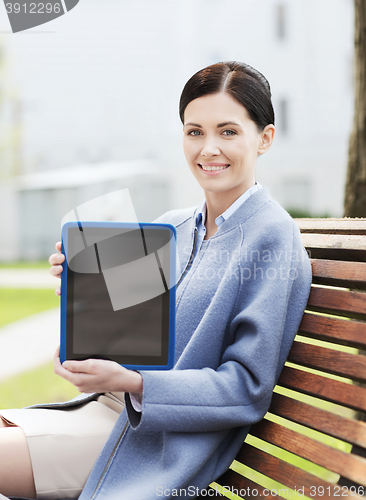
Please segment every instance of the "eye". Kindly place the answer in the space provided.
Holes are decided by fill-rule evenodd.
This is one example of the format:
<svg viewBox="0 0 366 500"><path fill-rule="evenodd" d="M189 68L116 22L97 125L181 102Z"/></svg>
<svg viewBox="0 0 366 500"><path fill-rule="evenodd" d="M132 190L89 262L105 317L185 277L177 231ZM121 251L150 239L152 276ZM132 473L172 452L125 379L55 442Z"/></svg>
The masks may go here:
<svg viewBox="0 0 366 500"><path fill-rule="evenodd" d="M232 130L225 130L224 129L223 134L229 136L237 135L237 132L236 132Z"/></svg>
<svg viewBox="0 0 366 500"><path fill-rule="evenodd" d="M197 129L189 131L187 135L193 136L197 136L201 134L202 133L198 130Z"/></svg>

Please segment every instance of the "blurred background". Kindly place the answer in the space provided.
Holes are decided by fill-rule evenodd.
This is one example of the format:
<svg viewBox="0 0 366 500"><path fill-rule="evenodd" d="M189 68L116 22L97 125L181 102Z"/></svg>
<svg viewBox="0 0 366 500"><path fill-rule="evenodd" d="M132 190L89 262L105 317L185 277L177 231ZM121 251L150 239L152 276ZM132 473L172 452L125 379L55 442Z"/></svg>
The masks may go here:
<svg viewBox="0 0 366 500"><path fill-rule="evenodd" d="M76 205L115 189L129 187L139 221L150 221L168 209L198 204L204 197L186 165L182 150L182 128L178 115L179 95L186 81L194 73L209 64L224 60L238 60L251 64L265 75L271 83L277 122L276 140L272 149L258 161L258 181L267 186L274 198L294 215L342 216L348 144L353 112L353 0L262 0L232 0L228 3L217 0L81 0L73 10L55 20L27 31L12 34L4 7L0 6L0 40L1 62L0 87L0 227L0 260L36 260L48 256L59 237L61 218Z"/></svg>
<svg viewBox="0 0 366 500"><path fill-rule="evenodd" d="M199 69L218 61L237 60L249 63L264 74L271 83L277 126L275 145L258 162L258 181L268 187L272 196L294 216L342 216L347 163L347 150L353 115L353 0L230 0L80 0L77 6L66 14L48 23L23 32L12 34L4 5L0 5L0 318L0 347L2 372L0 376L0 408L68 397L74 391L54 380L48 360L58 338L58 298L51 293L56 281L48 277L46 258L53 252L54 244L60 237L60 223L64 215L82 203L115 190L128 188L139 220L148 222L170 209L191 206L201 202L204 196L186 165L182 149L182 127L178 114L179 97L185 82ZM51 346L41 361L30 349L44 346L46 336ZM27 360L19 357L19 346L24 346ZM120 214L109 214L107 218L118 218Z"/></svg>

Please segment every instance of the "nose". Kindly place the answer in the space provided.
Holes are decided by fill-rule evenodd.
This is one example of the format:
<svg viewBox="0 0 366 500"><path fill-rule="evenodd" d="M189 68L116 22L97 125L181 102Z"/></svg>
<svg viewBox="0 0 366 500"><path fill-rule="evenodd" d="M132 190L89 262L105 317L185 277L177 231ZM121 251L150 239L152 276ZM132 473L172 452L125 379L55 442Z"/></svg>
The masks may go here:
<svg viewBox="0 0 366 500"><path fill-rule="evenodd" d="M218 156L222 153L221 152L218 146L214 137L206 137L203 146L201 150L201 156L205 157Z"/></svg>

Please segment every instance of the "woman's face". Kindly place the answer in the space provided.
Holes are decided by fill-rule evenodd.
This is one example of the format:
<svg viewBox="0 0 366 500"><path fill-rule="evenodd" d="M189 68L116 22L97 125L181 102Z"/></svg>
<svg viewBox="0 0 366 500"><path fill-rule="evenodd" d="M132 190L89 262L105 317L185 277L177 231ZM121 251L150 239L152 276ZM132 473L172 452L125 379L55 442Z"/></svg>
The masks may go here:
<svg viewBox="0 0 366 500"><path fill-rule="evenodd" d="M273 125L268 125L263 132L258 132L257 126L250 118L245 108L227 93L216 93L197 98L189 103L184 112L184 134L183 145L185 157L192 172L198 182L205 192L226 193L233 201L255 183L255 170L258 154L263 154L270 146L272 142L274 131Z"/></svg>

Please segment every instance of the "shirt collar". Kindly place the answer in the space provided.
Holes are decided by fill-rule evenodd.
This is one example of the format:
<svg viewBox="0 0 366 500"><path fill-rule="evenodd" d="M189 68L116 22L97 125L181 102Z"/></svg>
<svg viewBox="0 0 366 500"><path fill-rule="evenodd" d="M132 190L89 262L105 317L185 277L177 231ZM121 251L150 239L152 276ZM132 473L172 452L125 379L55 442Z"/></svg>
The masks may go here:
<svg viewBox="0 0 366 500"><path fill-rule="evenodd" d="M215 220L217 227L219 227L253 194L257 191L263 187L258 183L257 183L243 193L225 212L218 216ZM203 225L205 224L206 214L206 201L204 200L200 206L196 216L196 226L201 223Z"/></svg>
<svg viewBox="0 0 366 500"><path fill-rule="evenodd" d="M197 227L199 223L205 224L206 212L206 201L204 200L201 204L197 213L196 218L196 225Z"/></svg>

